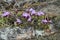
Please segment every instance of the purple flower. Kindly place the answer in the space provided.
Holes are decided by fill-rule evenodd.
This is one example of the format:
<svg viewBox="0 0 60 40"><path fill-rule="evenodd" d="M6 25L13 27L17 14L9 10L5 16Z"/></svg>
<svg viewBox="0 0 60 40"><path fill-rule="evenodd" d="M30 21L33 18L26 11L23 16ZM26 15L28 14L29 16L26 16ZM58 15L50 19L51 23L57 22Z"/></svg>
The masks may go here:
<svg viewBox="0 0 60 40"><path fill-rule="evenodd" d="M27 21L31 21L32 18L30 16Z"/></svg>
<svg viewBox="0 0 60 40"><path fill-rule="evenodd" d="M30 8L29 11L31 12L35 9L32 8Z"/></svg>
<svg viewBox="0 0 60 40"><path fill-rule="evenodd" d="M52 23L52 21L50 20L47 22Z"/></svg>
<svg viewBox="0 0 60 40"><path fill-rule="evenodd" d="M17 17L16 22L20 24L21 23L22 23L20 19L18 19Z"/></svg>
<svg viewBox="0 0 60 40"><path fill-rule="evenodd" d="M36 13L35 9L34 11L33 9L31 12L31 15L35 15Z"/></svg>
<svg viewBox="0 0 60 40"><path fill-rule="evenodd" d="M35 15L36 13L36 11L32 8L30 8L29 11L31 14L31 15Z"/></svg>
<svg viewBox="0 0 60 40"><path fill-rule="evenodd" d="M38 11L36 15L40 16L45 14L43 13L45 12L40 11L39 12Z"/></svg>
<svg viewBox="0 0 60 40"><path fill-rule="evenodd" d="M21 15L24 17L27 18L31 17L29 16L31 15L25 12Z"/></svg>
<svg viewBox="0 0 60 40"><path fill-rule="evenodd" d="M3 17L6 16L10 15L10 12L4 12L2 15Z"/></svg>
<svg viewBox="0 0 60 40"><path fill-rule="evenodd" d="M47 23L48 22L45 18L44 20L43 18L42 23Z"/></svg>

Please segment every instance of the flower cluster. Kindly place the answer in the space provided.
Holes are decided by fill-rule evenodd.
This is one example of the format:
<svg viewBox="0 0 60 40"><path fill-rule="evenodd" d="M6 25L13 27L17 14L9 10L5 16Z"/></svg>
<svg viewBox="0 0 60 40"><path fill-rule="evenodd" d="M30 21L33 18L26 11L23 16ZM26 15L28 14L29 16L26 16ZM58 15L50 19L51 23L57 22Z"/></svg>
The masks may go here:
<svg viewBox="0 0 60 40"><path fill-rule="evenodd" d="M52 21L45 18L44 17L45 17L45 13L42 11L37 11L32 8L29 8L25 10L21 15L21 16L16 15L18 14L18 12L17 10L15 15L10 17L7 19L6 19L9 23L9 21L13 23L11 24L15 24L12 22L16 22L17 24L21 24L21 22L24 26L24 24L27 25L29 24L30 26L35 24L35 22L37 27L39 23L39 27L41 23L45 24L53 22ZM4 17L14 14L10 12L8 12L10 11L7 11L3 12L2 16ZM26 21L26 23L24 19L28 20ZM34 18L31 17L34 16ZM41 17L42 15L43 17L43 18ZM35 21L36 19L37 23ZM19 12L19 14L20 14L20 13ZM23 18L23 19L22 20L22 18ZM40 20L40 18L41 18L41 19ZM9 20L8 21L8 19L9 19ZM14 20L13 21L13 19L14 19Z"/></svg>
<svg viewBox="0 0 60 40"><path fill-rule="evenodd" d="M10 12L5 11L2 15L4 17L10 15Z"/></svg>
<svg viewBox="0 0 60 40"><path fill-rule="evenodd" d="M53 21L44 19L43 18L42 23L46 23L44 24L49 23L53 23L51 22Z"/></svg>
<svg viewBox="0 0 60 40"><path fill-rule="evenodd" d="M28 21L31 21L32 17L31 16L35 15L36 16L40 16L45 15L44 12L40 11L36 12L37 11L32 8L29 9L26 9L27 12L23 12L22 16L26 18L27 18Z"/></svg>

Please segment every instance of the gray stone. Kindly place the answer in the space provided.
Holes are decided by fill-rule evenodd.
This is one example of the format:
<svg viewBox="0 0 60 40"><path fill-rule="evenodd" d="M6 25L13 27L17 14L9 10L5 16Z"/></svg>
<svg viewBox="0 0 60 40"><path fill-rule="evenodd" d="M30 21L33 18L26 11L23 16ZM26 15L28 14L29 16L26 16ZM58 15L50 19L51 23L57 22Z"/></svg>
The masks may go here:
<svg viewBox="0 0 60 40"><path fill-rule="evenodd" d="M59 15L60 11L60 8L58 6L54 5L49 5L45 7L40 10L46 13L58 13Z"/></svg>
<svg viewBox="0 0 60 40"><path fill-rule="evenodd" d="M26 29L22 29L18 27L10 28L12 27L8 27L0 29L0 39L3 40L16 40L16 36L19 34L24 34L25 33L30 31L32 29L30 28ZM33 33L33 35L34 35L34 34ZM25 35L23 35L23 36L24 36Z"/></svg>

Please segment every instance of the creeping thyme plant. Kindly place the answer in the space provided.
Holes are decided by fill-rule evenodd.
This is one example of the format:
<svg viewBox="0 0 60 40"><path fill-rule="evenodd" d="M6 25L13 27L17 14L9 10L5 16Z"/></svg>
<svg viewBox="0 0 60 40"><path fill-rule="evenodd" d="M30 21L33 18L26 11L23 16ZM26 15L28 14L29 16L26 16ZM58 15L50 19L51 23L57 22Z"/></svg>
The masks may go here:
<svg viewBox="0 0 60 40"><path fill-rule="evenodd" d="M48 29L50 27L48 25L53 22L45 15L47 14L42 11L37 11L32 8L27 8L26 10L21 13L19 12L21 11L16 10L12 12L6 11L2 11L0 17L1 15L0 20L0 26L2 27L9 26L16 27L18 26L22 28L29 26L28 27L30 26L35 28L36 29Z"/></svg>

